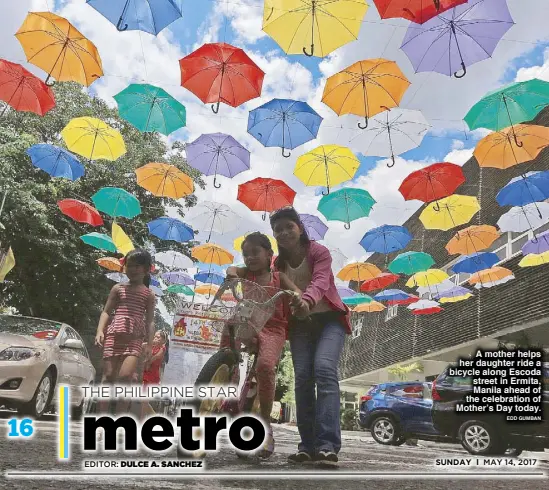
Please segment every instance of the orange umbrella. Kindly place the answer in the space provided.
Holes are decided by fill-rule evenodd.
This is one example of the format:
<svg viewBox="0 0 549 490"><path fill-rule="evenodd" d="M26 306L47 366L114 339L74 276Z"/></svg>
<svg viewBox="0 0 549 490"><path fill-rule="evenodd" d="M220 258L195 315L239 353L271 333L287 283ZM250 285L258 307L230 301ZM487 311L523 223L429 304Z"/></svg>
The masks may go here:
<svg viewBox="0 0 549 490"><path fill-rule="evenodd" d="M473 225L457 232L455 236L450 240L446 246L448 253L452 255L456 254L469 255L489 248L500 236L500 234L494 226L486 225Z"/></svg>
<svg viewBox="0 0 549 490"><path fill-rule="evenodd" d="M394 107L398 106L404 94L410 85L409 81L395 62L379 58L360 61L348 67L344 70L328 78L324 91L322 101L331 108L339 115L352 114L365 117L365 125L358 124L361 129L365 129L368 125L368 118Z"/></svg>
<svg viewBox="0 0 549 490"><path fill-rule="evenodd" d="M102 258L101 258L96 261L100 266L105 268L111 271L117 272L121 272L123 271L123 267L118 259L117 259L113 257L104 257Z"/></svg>
<svg viewBox="0 0 549 490"><path fill-rule="evenodd" d="M382 304L376 301L372 301L371 303L358 305L353 311L357 313L368 313L379 312L383 311L386 307Z"/></svg>
<svg viewBox="0 0 549 490"><path fill-rule="evenodd" d="M480 271L472 275L468 282L472 285L480 284L493 283L501 281L504 279L514 277L512 271L506 268L497 266L486 270Z"/></svg>
<svg viewBox="0 0 549 490"><path fill-rule="evenodd" d="M535 125L519 124L490 134L478 142L474 155L480 167L488 167L500 169L506 169L522 163L534 160L539 154L543 148L549 146L549 128ZM516 145L518 140L520 146Z"/></svg>
<svg viewBox="0 0 549 490"><path fill-rule="evenodd" d="M207 284L209 285L201 285L196 287L194 292L197 294L207 295L210 296L218 291L219 287L216 285Z"/></svg>
<svg viewBox="0 0 549 490"><path fill-rule="evenodd" d="M175 199L179 199L194 192L194 185L191 178L176 167L172 165L163 163L149 163L135 170L138 185L149 191L154 195L160 197L170 197Z"/></svg>
<svg viewBox="0 0 549 490"><path fill-rule="evenodd" d="M375 278L382 274L381 270L373 264L367 263L351 263L344 267L337 275L338 278L344 281L359 281L359 282Z"/></svg>

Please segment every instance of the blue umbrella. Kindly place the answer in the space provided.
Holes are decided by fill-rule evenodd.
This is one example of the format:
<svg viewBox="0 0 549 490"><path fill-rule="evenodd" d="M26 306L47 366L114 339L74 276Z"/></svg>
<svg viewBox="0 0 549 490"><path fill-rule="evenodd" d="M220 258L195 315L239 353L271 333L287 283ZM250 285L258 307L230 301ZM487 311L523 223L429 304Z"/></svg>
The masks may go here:
<svg viewBox="0 0 549 490"><path fill-rule="evenodd" d="M221 285L225 281L225 277L219 274L212 272L205 271L201 271L194 275L194 279L201 282L210 284Z"/></svg>
<svg viewBox="0 0 549 490"><path fill-rule="evenodd" d="M390 289L382 291L374 296L374 300L381 301L403 301L409 299L410 295L403 291L398 289Z"/></svg>
<svg viewBox="0 0 549 490"><path fill-rule="evenodd" d="M491 268L499 262L501 261L497 254L490 252L482 252L461 257L452 267L451 270L455 273L464 273L473 274L480 271Z"/></svg>
<svg viewBox="0 0 549 490"><path fill-rule="evenodd" d="M283 156L288 158L291 153L285 154L285 149L293 149L316 138L323 118L316 113L306 102L284 99L274 99L269 102L251 111L248 120L248 132L266 147L281 147Z"/></svg>
<svg viewBox="0 0 549 490"><path fill-rule="evenodd" d="M163 240L171 240L179 242L185 242L194 239L194 231L186 224L174 218L162 217L148 223L147 225L150 232L152 234Z"/></svg>
<svg viewBox="0 0 549 490"><path fill-rule="evenodd" d="M404 226L384 225L382 226L368 231L361 240L360 245L368 252L374 252L386 254L400 250L406 247L412 239L412 236Z"/></svg>
<svg viewBox="0 0 549 490"><path fill-rule="evenodd" d="M195 264L195 266L198 271L203 271L216 272L222 274L224 274L226 269L230 266L229 265L225 265L221 266L217 264L208 264L200 262L199 262Z"/></svg>
<svg viewBox="0 0 549 490"><path fill-rule="evenodd" d="M153 286L160 288L161 286L160 282L156 279L153 277L151 277L150 280L150 285Z"/></svg>
<svg viewBox="0 0 549 490"><path fill-rule="evenodd" d="M87 3L115 25L119 31L136 30L147 32L151 34L156 35L170 24L182 16L182 11L181 0L87 0Z"/></svg>
<svg viewBox="0 0 549 490"><path fill-rule="evenodd" d="M529 172L513 179L504 187L500 191L495 198L500 206L524 206L532 203L544 201L549 198L549 171L542 171L540 172ZM537 210L541 218L541 211Z"/></svg>
<svg viewBox="0 0 549 490"><path fill-rule="evenodd" d="M85 168L79 161L74 154L62 148L47 144L37 144L27 149L26 152L35 166L43 170L53 177L65 178L74 181L83 176L85 172Z"/></svg>

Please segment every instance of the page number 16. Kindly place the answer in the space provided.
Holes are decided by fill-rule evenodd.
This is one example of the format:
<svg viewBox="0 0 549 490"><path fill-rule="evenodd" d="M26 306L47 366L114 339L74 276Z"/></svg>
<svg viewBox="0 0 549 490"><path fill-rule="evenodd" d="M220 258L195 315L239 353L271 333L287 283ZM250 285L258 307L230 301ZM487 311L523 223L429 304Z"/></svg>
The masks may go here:
<svg viewBox="0 0 549 490"><path fill-rule="evenodd" d="M33 420L28 418L22 419L21 420L13 418L8 421L8 425L10 429L8 433L8 437L29 437L33 434L34 430L32 423L33 423Z"/></svg>

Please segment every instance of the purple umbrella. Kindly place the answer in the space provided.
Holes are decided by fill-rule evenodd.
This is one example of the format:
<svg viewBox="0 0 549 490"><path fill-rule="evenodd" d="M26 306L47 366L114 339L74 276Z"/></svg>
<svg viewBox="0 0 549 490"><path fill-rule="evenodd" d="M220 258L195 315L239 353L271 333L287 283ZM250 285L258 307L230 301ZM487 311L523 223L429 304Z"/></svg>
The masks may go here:
<svg viewBox="0 0 549 490"><path fill-rule="evenodd" d="M411 24L407 32L401 48L409 58L416 72L435 72L458 78L463 78L467 72L466 67L490 57L501 39L514 23L507 6L505 0L471 0L466 4L461 5L445 12L421 25ZM457 74L461 65L462 74Z"/></svg>
<svg viewBox="0 0 549 490"><path fill-rule="evenodd" d="M308 214L299 214L300 218L305 228L307 234L311 240L318 241L324 239L325 235L328 230L328 226L326 225L316 216Z"/></svg>
<svg viewBox="0 0 549 490"><path fill-rule="evenodd" d="M353 297L359 295L355 291L347 287L337 287L337 290L341 298L346 298Z"/></svg>
<svg viewBox="0 0 549 490"><path fill-rule="evenodd" d="M231 136L220 133L202 135L193 142L186 145L186 154L189 165L206 175L214 175L214 187L219 189L222 185L217 185L217 174L230 178L250 168L250 152Z"/></svg>
<svg viewBox="0 0 549 490"><path fill-rule="evenodd" d="M543 233L529 241L522 247L522 251L523 255L536 254L540 254L545 252L549 250L549 231Z"/></svg>
<svg viewBox="0 0 549 490"><path fill-rule="evenodd" d="M187 274L183 272L179 271L170 272L164 273L160 277L170 284L189 285L195 284L195 280Z"/></svg>

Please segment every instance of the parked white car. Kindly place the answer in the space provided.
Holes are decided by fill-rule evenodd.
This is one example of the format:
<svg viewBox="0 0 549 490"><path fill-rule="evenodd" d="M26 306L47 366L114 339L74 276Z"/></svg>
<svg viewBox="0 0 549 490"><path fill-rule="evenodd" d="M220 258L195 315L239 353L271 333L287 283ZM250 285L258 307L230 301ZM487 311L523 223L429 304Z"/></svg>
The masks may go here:
<svg viewBox="0 0 549 490"><path fill-rule="evenodd" d="M44 319L6 315L0 315L0 404L36 418L41 417L56 399L58 385L67 385L71 387L71 403L73 407L73 414L77 416L81 414L84 404L83 392L79 387L93 382L96 373L81 337L73 328L68 325Z"/></svg>

